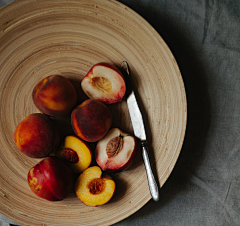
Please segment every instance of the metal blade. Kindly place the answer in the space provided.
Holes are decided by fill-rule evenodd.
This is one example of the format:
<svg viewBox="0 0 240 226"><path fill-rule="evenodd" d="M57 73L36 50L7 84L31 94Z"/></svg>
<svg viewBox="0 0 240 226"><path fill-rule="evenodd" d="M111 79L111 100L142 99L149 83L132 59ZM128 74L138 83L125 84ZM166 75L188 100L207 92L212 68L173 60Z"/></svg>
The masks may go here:
<svg viewBox="0 0 240 226"><path fill-rule="evenodd" d="M143 141L146 141L146 135L143 120L142 115L137 102L133 89L133 85L131 81L130 74L130 72L128 64L125 60L121 64L121 68L123 69L123 73L126 74L125 76L128 82L129 87L131 87L130 94L128 91L127 94L127 103L131 119L132 125L133 125L134 133L136 137Z"/></svg>
<svg viewBox="0 0 240 226"><path fill-rule="evenodd" d="M132 91L128 97L127 100L128 107L131 119L132 124L134 131L135 136L141 140L146 140L146 135L143 120L142 115L140 111L139 107L137 103L136 98L133 91Z"/></svg>

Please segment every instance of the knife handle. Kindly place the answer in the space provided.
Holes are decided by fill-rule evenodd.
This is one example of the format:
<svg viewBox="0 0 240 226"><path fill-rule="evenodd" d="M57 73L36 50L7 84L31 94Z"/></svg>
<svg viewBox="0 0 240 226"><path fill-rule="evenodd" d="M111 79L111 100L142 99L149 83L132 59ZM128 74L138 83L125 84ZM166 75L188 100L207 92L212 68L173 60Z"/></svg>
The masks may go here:
<svg viewBox="0 0 240 226"><path fill-rule="evenodd" d="M154 177L151 166L148 154L147 145L146 141L141 143L142 151L143 161L144 161L146 172L148 180L149 188L151 194L154 201L157 202L159 199L159 193L158 186Z"/></svg>

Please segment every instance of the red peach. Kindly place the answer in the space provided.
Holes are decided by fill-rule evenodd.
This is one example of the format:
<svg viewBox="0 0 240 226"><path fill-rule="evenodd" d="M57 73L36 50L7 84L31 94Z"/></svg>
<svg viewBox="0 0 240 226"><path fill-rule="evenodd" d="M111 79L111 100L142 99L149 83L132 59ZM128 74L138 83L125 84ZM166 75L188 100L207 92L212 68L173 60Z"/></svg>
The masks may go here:
<svg viewBox="0 0 240 226"><path fill-rule="evenodd" d="M52 201L58 201L62 200L66 198L70 192L73 186L73 174L70 168L65 161L54 156L49 156L51 157L47 157L30 169L27 176L27 180L30 187L33 192L38 196L47 200Z"/></svg>
<svg viewBox="0 0 240 226"><path fill-rule="evenodd" d="M89 142L94 142L99 140L106 134L110 127L112 123L112 115L109 109L106 105L99 101L91 99L88 99L81 104L73 110L71 117L71 121L73 129L77 136L78 136L82 139Z"/></svg>
<svg viewBox="0 0 240 226"><path fill-rule="evenodd" d="M32 94L32 96L34 103L39 110L43 113L52 116L65 116L69 114L76 104L77 102L77 94L75 89L71 82L66 78L60 75L51 75L40 81L34 88Z"/></svg>
<svg viewBox="0 0 240 226"><path fill-rule="evenodd" d="M24 120L20 122L15 131L14 135L14 139L17 146L19 150L23 152L26 155L33 158L40 158L45 157L54 152L59 144L60 135L58 131L55 126L54 122L49 116L39 113L34 113L27 116Z"/></svg>

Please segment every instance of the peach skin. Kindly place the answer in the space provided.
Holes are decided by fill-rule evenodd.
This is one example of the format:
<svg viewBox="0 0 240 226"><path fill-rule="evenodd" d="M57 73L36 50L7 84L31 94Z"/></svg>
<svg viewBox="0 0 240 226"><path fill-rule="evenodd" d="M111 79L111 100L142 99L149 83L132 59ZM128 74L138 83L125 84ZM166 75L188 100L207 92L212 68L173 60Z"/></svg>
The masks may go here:
<svg viewBox="0 0 240 226"><path fill-rule="evenodd" d="M49 156L51 157L47 157L30 169L27 176L27 180L30 187L33 192L38 196L44 199L51 201L59 201L65 199L68 195L73 187L74 180L73 179L73 174L70 168L65 161L54 156Z"/></svg>
<svg viewBox="0 0 240 226"><path fill-rule="evenodd" d="M60 136L58 131L55 126L54 122L49 116L39 113L29 114L23 121L22 120L16 128L14 135L14 138L16 145L20 151L29 157L36 158L40 158L45 157L49 155L55 151L59 144Z"/></svg>
<svg viewBox="0 0 240 226"><path fill-rule="evenodd" d="M111 126L112 122L112 115L109 109L106 105L99 101L91 99L88 99L74 109L71 116L71 121L73 129L77 136L78 136L82 139L89 142L95 142L101 139L107 132Z"/></svg>
<svg viewBox="0 0 240 226"><path fill-rule="evenodd" d="M34 88L32 94L33 101L36 107L43 113L52 116L65 116L71 113L72 109L73 109L77 102L77 94L75 89L71 82L66 78L60 75L51 75L38 82Z"/></svg>

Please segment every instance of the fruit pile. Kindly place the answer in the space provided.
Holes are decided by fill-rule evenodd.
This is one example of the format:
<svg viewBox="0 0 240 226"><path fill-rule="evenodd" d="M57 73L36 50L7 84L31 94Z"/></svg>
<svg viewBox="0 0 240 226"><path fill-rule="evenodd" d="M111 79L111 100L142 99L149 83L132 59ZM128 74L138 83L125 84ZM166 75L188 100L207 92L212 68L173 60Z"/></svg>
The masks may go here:
<svg viewBox="0 0 240 226"><path fill-rule="evenodd" d="M124 132L117 128L111 128L112 124L112 115L107 105L121 102L126 92L126 85L124 77L117 68L107 63L100 63L93 66L81 82L82 89L89 98L78 105L76 89L68 79L60 75L53 75L45 78L36 84L32 93L33 102L41 113L34 113L27 116L24 120L20 122L15 131L14 138L16 145L20 151L29 157L34 158L43 158L40 162L29 170L27 177L28 184L33 192L40 197L50 201L57 201L62 200L67 197L74 187L74 189L77 197L85 204L89 206L98 206L107 203L113 196L115 191L116 185L112 177L104 172L111 173L118 172L126 169L132 164L137 148L136 138ZM70 115L72 129L76 135L67 135L61 140L59 131L53 119L55 117L66 117ZM93 153L90 147L89 143L95 142L95 152ZM93 156L95 156L96 163L93 163Z"/></svg>

